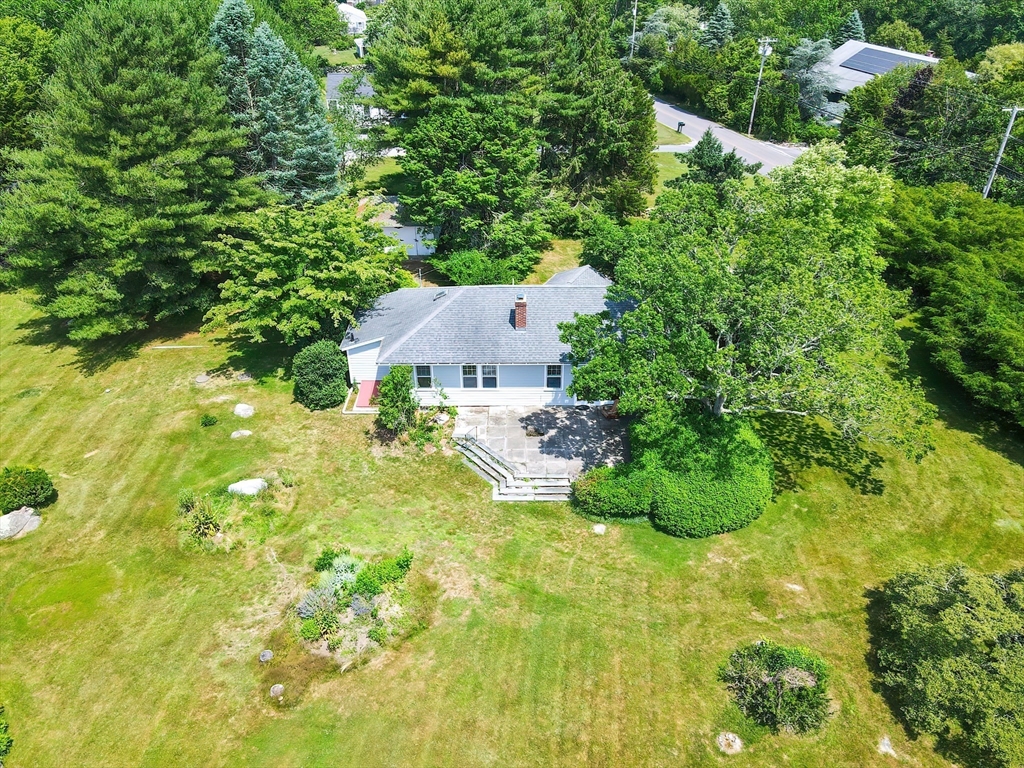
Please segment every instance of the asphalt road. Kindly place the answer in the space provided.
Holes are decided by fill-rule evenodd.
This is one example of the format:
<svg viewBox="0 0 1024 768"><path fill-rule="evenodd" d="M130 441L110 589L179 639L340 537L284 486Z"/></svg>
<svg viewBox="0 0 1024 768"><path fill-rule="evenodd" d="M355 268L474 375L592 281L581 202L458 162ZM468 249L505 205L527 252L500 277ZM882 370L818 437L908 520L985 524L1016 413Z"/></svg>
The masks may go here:
<svg viewBox="0 0 1024 768"><path fill-rule="evenodd" d="M786 147L751 138L713 122L673 106L655 97L654 103L657 122L674 129L680 121L685 122L682 132L696 141L709 128L722 143L726 151L734 149L738 155L748 162L762 162L761 173L766 173L778 166L791 164L805 149L801 147Z"/></svg>

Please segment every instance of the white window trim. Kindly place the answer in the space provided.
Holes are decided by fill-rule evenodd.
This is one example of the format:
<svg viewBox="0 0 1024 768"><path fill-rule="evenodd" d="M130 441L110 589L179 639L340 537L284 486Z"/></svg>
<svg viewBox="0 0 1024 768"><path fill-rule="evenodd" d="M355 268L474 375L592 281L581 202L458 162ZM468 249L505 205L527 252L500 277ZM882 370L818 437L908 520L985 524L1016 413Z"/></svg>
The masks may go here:
<svg viewBox="0 0 1024 768"><path fill-rule="evenodd" d="M413 365L413 377L415 386L414 388L421 391L431 390L434 389L433 365L420 364L420 365ZM421 387L419 384L419 378L417 368L425 367L429 369L430 373L430 385L426 387Z"/></svg>
<svg viewBox="0 0 1024 768"><path fill-rule="evenodd" d="M544 364L544 372L543 389L547 392L565 392L565 382L564 367L560 362L559 364ZM554 366L556 365L559 367L560 371L559 376L560 386L556 388L548 386L548 380L549 376L548 371L548 366Z"/></svg>

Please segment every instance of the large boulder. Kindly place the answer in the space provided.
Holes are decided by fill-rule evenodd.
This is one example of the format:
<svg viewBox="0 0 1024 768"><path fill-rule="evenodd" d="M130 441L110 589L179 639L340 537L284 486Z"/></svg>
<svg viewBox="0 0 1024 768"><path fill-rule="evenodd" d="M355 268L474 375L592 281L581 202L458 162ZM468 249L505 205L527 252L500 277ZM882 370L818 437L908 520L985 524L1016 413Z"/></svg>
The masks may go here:
<svg viewBox="0 0 1024 768"><path fill-rule="evenodd" d="M39 526L41 519L33 508L25 506L0 517L0 540L12 538L25 534L34 530Z"/></svg>
<svg viewBox="0 0 1024 768"><path fill-rule="evenodd" d="M228 486L227 492L240 495L254 496L264 490L268 487L267 482L261 478L253 478L235 482Z"/></svg>

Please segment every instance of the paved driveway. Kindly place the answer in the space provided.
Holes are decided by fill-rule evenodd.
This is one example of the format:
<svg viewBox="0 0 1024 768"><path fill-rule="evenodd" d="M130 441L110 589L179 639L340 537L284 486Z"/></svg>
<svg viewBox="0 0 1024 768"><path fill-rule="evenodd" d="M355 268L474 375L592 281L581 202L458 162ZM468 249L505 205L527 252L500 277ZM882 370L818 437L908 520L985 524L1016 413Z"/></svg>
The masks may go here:
<svg viewBox="0 0 1024 768"><path fill-rule="evenodd" d="M787 147L751 138L706 119L680 109L655 97L654 104L657 121L675 130L679 121L685 122L684 133L696 141L709 128L722 143L726 151L734 148L738 155L749 162L762 162L761 174L781 165L790 165L806 149L802 147Z"/></svg>
<svg viewBox="0 0 1024 768"><path fill-rule="evenodd" d="M459 407L454 433L470 435L501 456L524 476L533 478L568 475L573 478L590 468L618 463L628 459L628 444L625 419L606 419L596 408L582 410L566 407L535 408L508 406Z"/></svg>

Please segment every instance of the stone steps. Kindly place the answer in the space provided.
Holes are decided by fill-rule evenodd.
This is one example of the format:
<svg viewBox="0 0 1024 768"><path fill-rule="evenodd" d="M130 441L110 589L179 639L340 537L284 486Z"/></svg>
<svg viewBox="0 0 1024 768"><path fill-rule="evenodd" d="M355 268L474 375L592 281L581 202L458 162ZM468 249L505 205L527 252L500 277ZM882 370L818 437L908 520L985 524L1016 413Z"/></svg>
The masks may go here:
<svg viewBox="0 0 1024 768"><path fill-rule="evenodd" d="M525 477L521 475L502 458L479 442L469 436L458 436L454 438L456 448L464 455L464 460L470 468L493 486L492 499L496 501L568 501L571 493L571 478L567 475L560 475L541 477Z"/></svg>

